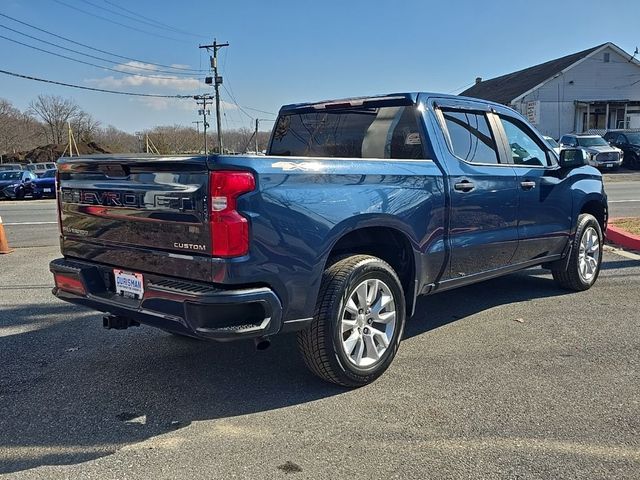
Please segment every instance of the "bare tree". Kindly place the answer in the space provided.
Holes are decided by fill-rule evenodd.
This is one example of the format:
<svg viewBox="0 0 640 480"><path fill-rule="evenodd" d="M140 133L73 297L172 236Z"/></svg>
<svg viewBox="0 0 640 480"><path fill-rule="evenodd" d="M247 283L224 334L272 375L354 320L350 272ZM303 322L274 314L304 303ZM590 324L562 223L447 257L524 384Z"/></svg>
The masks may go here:
<svg viewBox="0 0 640 480"><path fill-rule="evenodd" d="M48 139L52 143L60 144L65 143L67 128L67 122L74 120L80 113L81 109L73 100L64 98L59 96L45 95L40 95L30 103L29 113L40 118L44 124L47 134Z"/></svg>
<svg viewBox="0 0 640 480"><path fill-rule="evenodd" d="M19 151L35 147L43 142L42 133L42 125L16 108L8 101L4 99L0 99L0 154L15 153Z"/></svg>
<svg viewBox="0 0 640 480"><path fill-rule="evenodd" d="M93 140L97 131L100 126L100 122L96 120L88 113L82 110L79 110L70 121L72 126L73 131L76 137L77 141L87 143Z"/></svg>
<svg viewBox="0 0 640 480"><path fill-rule="evenodd" d="M139 140L136 136L118 129L111 125L110 125L105 128L98 128L92 135L93 140L109 149L112 153L123 153L140 152L140 144Z"/></svg>

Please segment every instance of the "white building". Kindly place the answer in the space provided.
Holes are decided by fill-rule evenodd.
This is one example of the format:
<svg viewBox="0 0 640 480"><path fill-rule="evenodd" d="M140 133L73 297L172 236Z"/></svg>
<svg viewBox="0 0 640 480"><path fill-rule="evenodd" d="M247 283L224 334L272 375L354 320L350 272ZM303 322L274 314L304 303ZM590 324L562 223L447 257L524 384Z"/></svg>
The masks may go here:
<svg viewBox="0 0 640 480"><path fill-rule="evenodd" d="M609 129L624 128L640 129L640 62L611 42L592 48L519 71L488 80L476 79L476 84L460 94L493 101L507 105L521 112L544 134L557 138L566 133L579 133L595 130L603 132Z"/></svg>

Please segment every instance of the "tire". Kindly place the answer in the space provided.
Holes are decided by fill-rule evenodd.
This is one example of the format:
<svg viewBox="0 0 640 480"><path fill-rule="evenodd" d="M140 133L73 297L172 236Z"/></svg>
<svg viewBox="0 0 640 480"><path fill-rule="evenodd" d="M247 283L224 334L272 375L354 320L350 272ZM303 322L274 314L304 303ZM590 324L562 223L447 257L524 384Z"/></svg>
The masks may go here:
<svg viewBox="0 0 640 480"><path fill-rule="evenodd" d="M629 153L625 155L623 162L623 166L624 166L629 169L636 170L640 169L640 161L635 153Z"/></svg>
<svg viewBox="0 0 640 480"><path fill-rule="evenodd" d="M21 200L24 199L25 195L24 190L21 188L17 190L16 193L15 199L17 200Z"/></svg>
<svg viewBox="0 0 640 480"><path fill-rule="evenodd" d="M553 278L563 288L575 291L583 291L589 289L597 280L600 270L602 259L603 236L601 228L597 220L591 214L581 214L578 218L576 233L568 262L562 262L566 268L562 269L552 269Z"/></svg>
<svg viewBox="0 0 640 480"><path fill-rule="evenodd" d="M314 374L327 381L346 387L359 387L373 382L388 368L397 353L403 332L406 314L403 288L397 275L387 263L376 257L365 255L355 255L337 260L324 271L313 320L307 328L298 333L298 345L306 365Z"/></svg>

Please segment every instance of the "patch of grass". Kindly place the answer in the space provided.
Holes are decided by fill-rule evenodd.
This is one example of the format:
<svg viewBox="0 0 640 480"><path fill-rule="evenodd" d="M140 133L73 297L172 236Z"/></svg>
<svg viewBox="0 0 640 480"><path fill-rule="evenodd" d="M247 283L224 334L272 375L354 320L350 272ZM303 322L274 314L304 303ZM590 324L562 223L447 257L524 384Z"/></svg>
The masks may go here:
<svg viewBox="0 0 640 480"><path fill-rule="evenodd" d="M616 220L613 222L611 222L613 225L630 233L634 235L640 236L640 218L625 218L623 219Z"/></svg>

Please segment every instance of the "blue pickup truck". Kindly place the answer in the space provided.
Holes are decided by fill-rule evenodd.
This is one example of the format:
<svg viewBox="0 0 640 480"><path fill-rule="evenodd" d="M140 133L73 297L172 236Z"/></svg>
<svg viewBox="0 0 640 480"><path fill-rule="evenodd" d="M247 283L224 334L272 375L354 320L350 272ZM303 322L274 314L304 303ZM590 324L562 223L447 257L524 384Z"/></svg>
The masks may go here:
<svg viewBox="0 0 640 480"><path fill-rule="evenodd" d="M295 331L301 353L310 370L325 380L349 387L366 385L384 372L397 353L406 319L413 314L417 296L432 294L535 266L546 267L560 286L573 291L588 290L597 279L602 258L603 233L607 223L607 201L600 172L585 164L579 150L565 149L558 155L520 114L502 105L462 97L423 93L398 94L283 106L275 125L267 155L154 156L136 155L91 156L59 160L58 194L62 257L51 262L56 297L104 312L104 327L120 329L145 323L178 335L221 341L252 338L258 348L267 348L271 335Z"/></svg>

